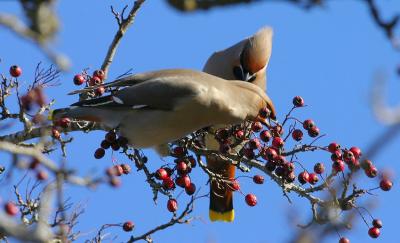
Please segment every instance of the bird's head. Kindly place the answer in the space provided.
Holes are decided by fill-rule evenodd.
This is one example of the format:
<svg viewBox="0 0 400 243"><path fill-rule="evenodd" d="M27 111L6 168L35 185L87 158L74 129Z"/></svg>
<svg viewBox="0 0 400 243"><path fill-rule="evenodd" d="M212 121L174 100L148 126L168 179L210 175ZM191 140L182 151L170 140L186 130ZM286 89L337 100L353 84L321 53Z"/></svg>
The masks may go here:
<svg viewBox="0 0 400 243"><path fill-rule="evenodd" d="M244 45L239 57L239 63L233 67L232 71L237 79L253 83L263 89L267 88L266 87L266 68L268 64L271 54L272 46L272 38L273 32L271 28L265 27L258 31L257 33L246 40L245 41Z"/></svg>
<svg viewBox="0 0 400 243"><path fill-rule="evenodd" d="M266 87L266 69L271 55L272 43L272 38L273 32L271 27L264 27L252 36L243 40L236 44L224 50L215 53L209 57L203 71L227 80L239 80L255 84L265 91Z"/></svg>

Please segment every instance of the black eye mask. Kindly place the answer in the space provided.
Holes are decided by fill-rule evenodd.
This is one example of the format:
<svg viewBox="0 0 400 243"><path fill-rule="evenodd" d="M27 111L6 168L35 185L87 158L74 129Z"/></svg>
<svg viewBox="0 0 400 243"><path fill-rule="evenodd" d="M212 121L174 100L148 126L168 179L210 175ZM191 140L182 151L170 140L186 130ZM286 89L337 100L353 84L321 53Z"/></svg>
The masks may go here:
<svg viewBox="0 0 400 243"><path fill-rule="evenodd" d="M245 69L243 63L243 51L240 56L240 66L234 66L233 69L233 73L236 79L239 80L250 82L254 81L256 77L256 75L254 74L250 74L250 72Z"/></svg>

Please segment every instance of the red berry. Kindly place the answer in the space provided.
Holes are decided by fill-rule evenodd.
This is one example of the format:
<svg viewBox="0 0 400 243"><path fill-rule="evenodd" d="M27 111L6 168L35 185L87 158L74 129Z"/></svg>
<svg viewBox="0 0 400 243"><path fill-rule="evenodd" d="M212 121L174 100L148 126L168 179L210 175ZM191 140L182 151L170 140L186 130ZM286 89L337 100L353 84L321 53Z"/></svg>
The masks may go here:
<svg viewBox="0 0 400 243"><path fill-rule="evenodd" d="M252 207L256 205L257 203L257 199L255 195L253 194L248 194L245 196L245 200L248 205Z"/></svg>
<svg viewBox="0 0 400 243"><path fill-rule="evenodd" d="M173 172L173 170L171 168L167 167L163 167L163 168L167 173L168 177L172 176Z"/></svg>
<svg viewBox="0 0 400 243"><path fill-rule="evenodd" d="M255 175L253 178L254 183L259 184L263 184L264 182L264 177L260 175Z"/></svg>
<svg viewBox="0 0 400 243"><path fill-rule="evenodd" d="M160 180L164 180L168 178L169 178L169 176L167 172L164 168L161 168L157 170L155 174L155 177Z"/></svg>
<svg viewBox="0 0 400 243"><path fill-rule="evenodd" d="M163 180L162 184L164 189L167 190L173 190L175 188L175 184L173 180L169 177L167 177L167 178Z"/></svg>
<svg viewBox="0 0 400 243"><path fill-rule="evenodd" d="M93 72L93 76L96 77L97 77L101 80L104 80L105 76L105 72L103 70L99 69L100 70L96 70Z"/></svg>
<svg viewBox="0 0 400 243"><path fill-rule="evenodd" d="M387 191L391 190L391 189L393 185L392 181L388 180L390 179L385 178L381 180L380 183L380 187L383 191Z"/></svg>
<svg viewBox="0 0 400 243"><path fill-rule="evenodd" d="M304 102L303 98L299 96L295 96L293 99L293 105L296 107L300 107L304 106Z"/></svg>
<svg viewBox="0 0 400 243"><path fill-rule="evenodd" d="M362 152L360 148L356 147L351 147L350 150L352 152L356 159L358 159L362 156Z"/></svg>
<svg viewBox="0 0 400 243"><path fill-rule="evenodd" d="M320 174L324 173L325 169L325 167L323 163L318 163L314 165L314 172L318 174Z"/></svg>
<svg viewBox="0 0 400 243"><path fill-rule="evenodd" d="M185 191L189 196L194 194L196 190L196 187L194 183L192 183L187 187L185 187Z"/></svg>
<svg viewBox="0 0 400 243"><path fill-rule="evenodd" d="M41 107L43 107L46 103L46 99L45 95L41 86L37 86L30 92L33 92L34 101Z"/></svg>
<svg viewBox="0 0 400 243"><path fill-rule="evenodd" d="M311 173L309 174L309 178L308 182L313 185L315 185L319 180L318 175L315 173Z"/></svg>
<svg viewBox="0 0 400 243"><path fill-rule="evenodd" d="M298 181L302 184L306 184L309 180L309 173L306 171L301 172L298 176Z"/></svg>
<svg viewBox="0 0 400 243"><path fill-rule="evenodd" d="M275 125L277 126L273 126L271 129L271 133L274 137L278 137L282 135L283 135L284 131L283 127L280 125Z"/></svg>
<svg viewBox="0 0 400 243"><path fill-rule="evenodd" d="M122 169L124 174L129 174L131 172L131 168L130 165L126 164L121 164Z"/></svg>
<svg viewBox="0 0 400 243"><path fill-rule="evenodd" d="M11 216L15 216L18 212L19 211L17 206L12 202L8 202L4 205L4 209L7 214Z"/></svg>
<svg viewBox="0 0 400 243"><path fill-rule="evenodd" d="M188 159L190 167L191 168L195 168L197 164L197 163L193 156L189 156Z"/></svg>
<svg viewBox="0 0 400 243"><path fill-rule="evenodd" d="M74 76L73 81L75 85L82 85L85 81L85 79L83 75L79 74L78 74Z"/></svg>
<svg viewBox="0 0 400 243"><path fill-rule="evenodd" d="M62 117L64 118L59 119L57 123L60 126L64 128L68 128L70 126L71 122L70 118L66 117Z"/></svg>
<svg viewBox="0 0 400 243"><path fill-rule="evenodd" d="M123 169L121 165L114 165L113 168L113 175L120 176L124 173Z"/></svg>
<svg viewBox="0 0 400 243"><path fill-rule="evenodd" d="M295 167L294 163L290 162L287 162L283 164L283 168L284 168L286 173L289 173L294 171Z"/></svg>
<svg viewBox="0 0 400 243"><path fill-rule="evenodd" d="M36 169L40 163L40 161L38 159L34 158L33 157L29 165L29 169Z"/></svg>
<svg viewBox="0 0 400 243"><path fill-rule="evenodd" d="M361 163L361 167L365 170L369 169L373 167L373 165L372 161L365 159L367 160L365 160Z"/></svg>
<svg viewBox="0 0 400 243"><path fill-rule="evenodd" d="M188 167L186 163L182 161L181 161L177 164L176 168L179 175L183 175L187 174L188 170Z"/></svg>
<svg viewBox="0 0 400 243"><path fill-rule="evenodd" d="M261 146L259 139L255 138L251 139L250 139L247 144L248 146L248 148L253 149L259 149Z"/></svg>
<svg viewBox="0 0 400 243"><path fill-rule="evenodd" d="M53 126L52 131L52 137L55 139L60 139L61 135L59 131L55 128Z"/></svg>
<svg viewBox="0 0 400 243"><path fill-rule="evenodd" d="M37 181L38 180L43 181L48 179L48 175L46 171L42 170L40 171L36 174Z"/></svg>
<svg viewBox="0 0 400 243"><path fill-rule="evenodd" d="M303 132L299 129L295 129L292 133L292 138L296 141L301 141L303 137Z"/></svg>
<svg viewBox="0 0 400 243"><path fill-rule="evenodd" d="M275 158L274 162L278 165L283 165L287 163L286 159L283 155L279 155Z"/></svg>
<svg viewBox="0 0 400 243"><path fill-rule="evenodd" d="M97 96L101 96L105 93L105 89L104 86L100 86L95 89L95 93Z"/></svg>
<svg viewBox="0 0 400 243"><path fill-rule="evenodd" d="M265 130L261 132L260 135L260 139L264 142L269 142L272 136L270 132L267 130Z"/></svg>
<svg viewBox="0 0 400 243"><path fill-rule="evenodd" d="M99 148L95 151L94 156L96 159L100 159L104 157L105 153L105 150L103 148Z"/></svg>
<svg viewBox="0 0 400 243"><path fill-rule="evenodd" d="M272 146L279 149L280 148L282 148L284 144L284 140L280 137L274 137L272 141Z"/></svg>
<svg viewBox="0 0 400 243"><path fill-rule="evenodd" d="M183 188L185 188L189 186L190 186L191 182L190 177L185 175L186 176L177 177L175 181L175 183L179 186Z"/></svg>
<svg viewBox="0 0 400 243"><path fill-rule="evenodd" d="M271 113L270 109L267 107L263 107L265 108L262 108L259 112L260 117L265 118L266 118L270 117Z"/></svg>
<svg viewBox="0 0 400 243"><path fill-rule="evenodd" d="M372 223L374 227L378 228L382 228L383 226L383 224L381 220L379 219L373 219Z"/></svg>
<svg viewBox="0 0 400 243"><path fill-rule="evenodd" d="M343 154L343 158L346 163L351 164L356 160L354 159L356 159L354 155L351 151L347 150L344 150Z"/></svg>
<svg viewBox="0 0 400 243"><path fill-rule="evenodd" d="M113 187L115 187L115 188L120 186L121 184L121 180L119 178L115 177L111 177L109 180L109 184Z"/></svg>
<svg viewBox="0 0 400 243"><path fill-rule="evenodd" d="M235 138L239 140L245 139L244 138L245 135L243 130L237 130L234 134Z"/></svg>
<svg viewBox="0 0 400 243"><path fill-rule="evenodd" d="M334 142L333 142L329 144L328 147L329 152L334 153L336 152L334 151L339 151L341 147L338 143Z"/></svg>
<svg viewBox="0 0 400 243"><path fill-rule="evenodd" d="M340 160L342 160L342 155L340 151L341 150L339 150L335 151L335 152L331 154L331 160L334 162Z"/></svg>
<svg viewBox="0 0 400 243"><path fill-rule="evenodd" d="M93 76L90 80L89 82L89 86L94 86L102 84L102 80L98 77L97 76Z"/></svg>
<svg viewBox="0 0 400 243"><path fill-rule="evenodd" d="M348 238L344 237L342 237L341 239L340 237L339 243L350 243L350 240Z"/></svg>
<svg viewBox="0 0 400 243"><path fill-rule="evenodd" d="M314 126L308 130L308 135L311 137L317 137L320 133L320 131L318 127Z"/></svg>
<svg viewBox="0 0 400 243"><path fill-rule="evenodd" d="M183 156L183 154L184 156L186 152L184 148L180 146L178 146L174 148L173 151L174 156L179 157Z"/></svg>
<svg viewBox="0 0 400 243"><path fill-rule="evenodd" d="M111 145L109 141L105 140L103 140L100 145L102 147L100 148L106 149L110 148Z"/></svg>
<svg viewBox="0 0 400 243"><path fill-rule="evenodd" d="M254 122L252 125L251 130L252 128L252 131L256 132L260 132L262 130L263 126L261 123L262 122Z"/></svg>
<svg viewBox="0 0 400 243"><path fill-rule="evenodd" d="M173 212L177 211L178 207L177 201L174 199L169 199L167 203L167 207L168 211Z"/></svg>
<svg viewBox="0 0 400 243"><path fill-rule="evenodd" d="M303 127L305 130L309 130L313 127L315 127L315 124L313 120L309 119L305 120L303 123Z"/></svg>
<svg viewBox="0 0 400 243"><path fill-rule="evenodd" d="M19 66L15 65L14 65L12 66L11 66L9 71L11 76L17 78L15 77L19 77L22 73L22 69Z"/></svg>
<svg viewBox="0 0 400 243"><path fill-rule="evenodd" d="M133 230L134 226L133 222L129 221L128 221L124 223L123 226L122 225L124 231L129 232Z"/></svg>
<svg viewBox="0 0 400 243"><path fill-rule="evenodd" d="M106 133L105 138L105 140L109 141L107 142L114 143L112 142L116 141L116 137L117 137L115 132L113 131L108 131L110 132Z"/></svg>
<svg viewBox="0 0 400 243"><path fill-rule="evenodd" d="M339 160L337 161L336 161L332 164L332 168L335 173L344 171L345 167L345 165L343 161Z"/></svg>
<svg viewBox="0 0 400 243"><path fill-rule="evenodd" d="M240 186L239 182L235 179L232 179L228 184L228 189L230 189L232 191L236 191L240 190Z"/></svg>
<svg viewBox="0 0 400 243"><path fill-rule="evenodd" d="M269 147L267 148L262 150L261 153L262 157L266 160L275 160L277 157L278 156L276 150L273 148Z"/></svg>
<svg viewBox="0 0 400 243"><path fill-rule="evenodd" d="M118 142L116 141L115 141L111 143L111 146L112 150L117 151L120 149L120 146Z"/></svg>
<svg viewBox="0 0 400 243"><path fill-rule="evenodd" d="M365 170L365 173L368 177L373 178L377 176L378 172L377 168L375 166L371 166L371 167Z"/></svg>
<svg viewBox="0 0 400 243"><path fill-rule="evenodd" d="M380 232L379 228L375 227L373 227L369 229L368 233L371 238L378 238L380 234Z"/></svg>

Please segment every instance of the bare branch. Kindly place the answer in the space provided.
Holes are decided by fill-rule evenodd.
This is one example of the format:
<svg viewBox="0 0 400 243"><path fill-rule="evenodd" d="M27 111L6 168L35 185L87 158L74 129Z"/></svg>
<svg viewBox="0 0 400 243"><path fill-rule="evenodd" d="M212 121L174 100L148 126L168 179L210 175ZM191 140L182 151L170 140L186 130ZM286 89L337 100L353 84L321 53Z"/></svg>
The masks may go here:
<svg viewBox="0 0 400 243"><path fill-rule="evenodd" d="M119 44L122 38L128 29L130 25L134 22L136 15L137 12L141 6L145 1L146 0L138 0L136 1L135 1L133 6L128 15L127 18L124 18L123 13L121 15L115 12L113 8L111 8L111 10L117 20L117 21L119 28L114 37L109 47L105 58L101 67L101 68L105 73L106 78L108 75L109 66L110 66L113 60ZM126 8L126 6L123 11L124 12Z"/></svg>

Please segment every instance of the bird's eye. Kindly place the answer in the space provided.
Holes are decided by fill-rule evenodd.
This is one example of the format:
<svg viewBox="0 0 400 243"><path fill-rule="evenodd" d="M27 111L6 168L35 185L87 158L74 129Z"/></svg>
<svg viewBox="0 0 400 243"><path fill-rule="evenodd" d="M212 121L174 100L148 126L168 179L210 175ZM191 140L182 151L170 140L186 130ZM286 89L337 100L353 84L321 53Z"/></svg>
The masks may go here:
<svg viewBox="0 0 400 243"><path fill-rule="evenodd" d="M242 67L240 66L234 66L233 71L234 77L238 80L242 80L244 81L245 79Z"/></svg>

